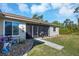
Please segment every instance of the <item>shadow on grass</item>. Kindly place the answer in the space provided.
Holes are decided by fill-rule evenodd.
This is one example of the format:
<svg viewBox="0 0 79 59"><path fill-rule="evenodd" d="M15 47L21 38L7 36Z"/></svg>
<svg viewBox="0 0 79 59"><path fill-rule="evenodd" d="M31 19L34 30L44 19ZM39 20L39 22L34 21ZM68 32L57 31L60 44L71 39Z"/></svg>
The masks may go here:
<svg viewBox="0 0 79 59"><path fill-rule="evenodd" d="M32 48L36 46L44 43L44 42L39 41L34 39L33 42L33 44Z"/></svg>

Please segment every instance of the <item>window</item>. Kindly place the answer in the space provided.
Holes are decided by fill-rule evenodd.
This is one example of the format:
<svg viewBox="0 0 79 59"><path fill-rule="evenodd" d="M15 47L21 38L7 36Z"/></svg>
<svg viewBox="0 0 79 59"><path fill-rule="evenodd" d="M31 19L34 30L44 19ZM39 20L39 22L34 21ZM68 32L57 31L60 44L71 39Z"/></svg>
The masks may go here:
<svg viewBox="0 0 79 59"><path fill-rule="evenodd" d="M5 35L7 36L8 35L12 35L12 22L5 22Z"/></svg>
<svg viewBox="0 0 79 59"><path fill-rule="evenodd" d="M19 23L15 22L11 23L14 25L12 25L13 31L13 35L19 35Z"/></svg>
<svg viewBox="0 0 79 59"><path fill-rule="evenodd" d="M53 31L56 31L56 27L53 27Z"/></svg>
<svg viewBox="0 0 79 59"><path fill-rule="evenodd" d="M5 33L6 37L8 35L19 35L19 23L17 22L13 22L5 21Z"/></svg>

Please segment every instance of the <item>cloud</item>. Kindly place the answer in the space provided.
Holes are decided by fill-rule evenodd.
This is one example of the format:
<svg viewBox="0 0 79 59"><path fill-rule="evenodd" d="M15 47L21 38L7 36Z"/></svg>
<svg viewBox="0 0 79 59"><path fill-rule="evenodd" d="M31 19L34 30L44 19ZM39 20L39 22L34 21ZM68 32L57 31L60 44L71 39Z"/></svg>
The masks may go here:
<svg viewBox="0 0 79 59"><path fill-rule="evenodd" d="M68 16L68 17L73 15L74 9L73 8L69 8L65 6L63 6L63 7L59 9L59 14L63 16Z"/></svg>
<svg viewBox="0 0 79 59"><path fill-rule="evenodd" d="M48 10L50 9L49 4L42 4L38 5L34 4L31 6L31 13L34 14L39 13L43 13Z"/></svg>
<svg viewBox="0 0 79 59"><path fill-rule="evenodd" d="M52 9L57 9L58 13L58 15L64 16L67 17L73 16L74 15L73 11L74 12L76 6L77 8L78 4L74 4L68 3L69 4L61 3L56 4L58 3L54 4L56 3L52 4L51 3Z"/></svg>
<svg viewBox="0 0 79 59"><path fill-rule="evenodd" d="M22 4L17 4L20 11L21 12L28 12L30 10L27 4L24 4L20 3Z"/></svg>
<svg viewBox="0 0 79 59"><path fill-rule="evenodd" d="M51 3L52 8L55 9L61 8L63 5L63 3Z"/></svg>
<svg viewBox="0 0 79 59"><path fill-rule="evenodd" d="M13 12L13 9L9 7L7 3L2 3L1 6L1 8L0 8L2 12Z"/></svg>

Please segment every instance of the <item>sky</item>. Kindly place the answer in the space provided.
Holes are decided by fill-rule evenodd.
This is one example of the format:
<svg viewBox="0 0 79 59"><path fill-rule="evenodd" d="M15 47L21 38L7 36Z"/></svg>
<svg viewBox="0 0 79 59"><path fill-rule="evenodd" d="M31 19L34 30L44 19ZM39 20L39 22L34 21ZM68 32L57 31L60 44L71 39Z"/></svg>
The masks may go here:
<svg viewBox="0 0 79 59"><path fill-rule="evenodd" d="M77 20L74 13L73 13L76 7L78 7L79 5L78 3L0 3L0 8L2 12L13 13L14 14L21 15L27 17L32 18L32 17L34 14L43 15L43 19L46 20L48 20L48 22L58 21L62 22L66 19L70 19L76 23L77 21Z"/></svg>

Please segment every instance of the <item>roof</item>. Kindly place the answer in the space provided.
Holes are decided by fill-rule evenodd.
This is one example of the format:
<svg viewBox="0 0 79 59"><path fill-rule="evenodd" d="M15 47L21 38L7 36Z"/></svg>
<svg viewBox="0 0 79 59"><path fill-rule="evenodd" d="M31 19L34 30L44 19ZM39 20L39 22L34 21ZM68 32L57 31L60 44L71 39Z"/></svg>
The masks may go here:
<svg viewBox="0 0 79 59"><path fill-rule="evenodd" d="M51 25L51 24L37 19L27 18L27 17L14 14L2 12L0 12L0 16L2 16L4 18L9 18L15 20L23 21L27 23L33 24L46 25L50 26L59 27L55 25Z"/></svg>

